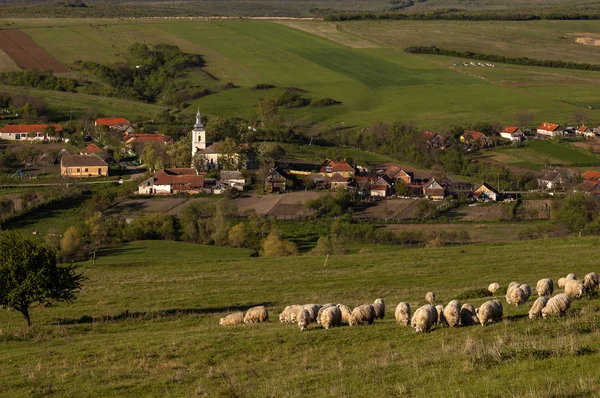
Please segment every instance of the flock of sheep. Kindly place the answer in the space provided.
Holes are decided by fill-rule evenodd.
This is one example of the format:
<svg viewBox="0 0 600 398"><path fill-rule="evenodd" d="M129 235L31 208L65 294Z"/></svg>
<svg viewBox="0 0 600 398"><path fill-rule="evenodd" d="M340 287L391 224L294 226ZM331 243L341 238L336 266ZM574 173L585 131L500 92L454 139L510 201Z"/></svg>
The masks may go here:
<svg viewBox="0 0 600 398"><path fill-rule="evenodd" d="M489 323L501 321L503 312L502 303L497 299L486 301L478 309L469 303L462 304L457 300L452 300L445 306L435 304L436 298L434 293L428 292L425 297L426 304L415 311L411 319L411 308L408 302L400 302L395 309L395 319L398 324L409 325L419 333L428 331L436 324L448 327L469 326L479 323L484 326ZM307 330L311 324L318 324L327 329L345 324L351 326L371 324L377 319L384 319L386 306L383 299L379 298L372 304L364 304L352 309L346 305L333 303L323 304L289 305L279 314L280 323L296 323L301 332ZM548 278L540 279L535 287L539 297L533 304L529 312L530 319L544 318L555 315L563 316L570 307L572 299L578 298L597 289L599 285L599 276L594 272L586 274L582 282L572 273L558 280L558 287L565 291L550 298L554 290L554 282ZM225 326L268 321L268 312L264 306L250 308L246 313L236 312L220 319L220 324ZM511 281L507 289L505 299L509 305L520 306L528 301L532 291L529 285ZM491 283L487 290L494 295L500 288L499 283Z"/></svg>

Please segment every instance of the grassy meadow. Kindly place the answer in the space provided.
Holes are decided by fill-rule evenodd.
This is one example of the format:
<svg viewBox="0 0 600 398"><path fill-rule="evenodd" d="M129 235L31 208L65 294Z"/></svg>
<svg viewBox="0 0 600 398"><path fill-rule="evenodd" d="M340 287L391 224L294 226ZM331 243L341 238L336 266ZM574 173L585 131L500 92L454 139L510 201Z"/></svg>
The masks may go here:
<svg viewBox="0 0 600 398"><path fill-rule="evenodd" d="M505 307L503 322L486 327L476 326L453 329L434 328L429 334L417 335L409 328L395 325L392 314L398 301L408 301L414 309L421 305L426 291L433 290L442 304L471 289L483 288L495 280L505 286L513 279L533 285L542 277L557 279L572 271L580 277L597 267L596 255L599 238L570 239L423 249L373 248L373 252L331 257L323 268L324 257L252 258L250 251L162 241L137 242L101 250L95 264L85 263L82 269L88 279L75 303L33 309L34 327L27 331L19 314L4 309L0 314L0 396L250 396L254 397L311 396L593 396L599 392L600 302L598 298L577 300L566 318L530 321L526 316L534 296L524 308ZM295 326L279 324L276 317L286 304L340 302L353 306L370 302L382 296L387 302L386 318L371 326L335 328L327 331L315 326L302 334ZM217 322L226 312L264 304L270 311L270 323L221 328ZM475 306L486 299L469 299Z"/></svg>
<svg viewBox="0 0 600 398"><path fill-rule="evenodd" d="M314 100L328 96L341 101L341 105L319 109L310 107L280 111L286 120L314 121L324 126L368 127L373 121L415 120L421 128L440 129L451 125L487 121L514 123L515 114L523 110L533 111L539 121L570 120L575 110L585 108L591 120L600 120L600 112L593 106L597 101L593 88L600 80L600 73L499 65L495 68L461 68L453 66L453 58L411 55L403 52L404 47L415 44L481 51L517 56L524 55L552 59L555 55L536 52L539 48L557 48L554 54L580 62L600 63L600 48L574 43L579 32L598 32L592 21L543 21L510 23L379 21L338 23L319 21L249 21L70 19L0 19L0 27L20 28L66 66L79 59L108 63L119 61L128 46L136 42L176 44L185 51L203 55L207 64L204 70L191 73L186 78L192 84L210 89L216 93L191 102L189 112L199 107L206 114L251 119L256 116L256 104L260 98L278 96L285 88L294 87L307 91L303 95ZM59 94L41 93L52 106L61 107L99 108L107 115L148 113L152 115L163 108L153 105L142 106L132 101L95 100L80 94ZM254 91L249 88L260 83L275 84L277 89ZM223 90L222 86L229 82L239 85L237 89Z"/></svg>

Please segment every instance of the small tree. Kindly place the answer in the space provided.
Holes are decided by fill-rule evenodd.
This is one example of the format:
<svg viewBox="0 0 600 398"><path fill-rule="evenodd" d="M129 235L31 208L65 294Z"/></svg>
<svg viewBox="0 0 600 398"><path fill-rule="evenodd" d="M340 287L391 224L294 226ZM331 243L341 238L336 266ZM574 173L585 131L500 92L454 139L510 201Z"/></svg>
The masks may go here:
<svg viewBox="0 0 600 398"><path fill-rule="evenodd" d="M8 217L13 211L14 209L14 201L8 198L0 198L0 216Z"/></svg>
<svg viewBox="0 0 600 398"><path fill-rule="evenodd" d="M263 255L266 257L273 257L294 256L299 254L298 250L296 246L293 242L285 240L278 234L272 231L263 242Z"/></svg>
<svg viewBox="0 0 600 398"><path fill-rule="evenodd" d="M81 283L84 279L83 275L76 271L77 265L58 265L55 251L44 245L39 245L24 238L15 231L0 232L0 304L14 309L22 314L29 328L31 324L29 309L33 304L47 304L64 301L70 302L76 299L76 294L81 287Z"/></svg>
<svg viewBox="0 0 600 398"><path fill-rule="evenodd" d="M407 197L405 196L410 196L411 192L411 188L405 183L401 180L398 180L394 185L394 190L397 195Z"/></svg>
<svg viewBox="0 0 600 398"><path fill-rule="evenodd" d="M523 112L519 112L516 116L516 121L518 125L518 127L520 127L522 131L525 131L526 127L532 123L535 118L535 116L532 112L526 111L521 111Z"/></svg>
<svg viewBox="0 0 600 398"><path fill-rule="evenodd" d="M81 248L82 244L82 239L81 234L77 228L70 226L66 231L60 241L60 245L61 253L65 258L68 258L77 252Z"/></svg>
<svg viewBox="0 0 600 398"><path fill-rule="evenodd" d="M228 240L230 245L236 247L244 247L246 240L246 229L244 223L239 223L230 229L228 233Z"/></svg>

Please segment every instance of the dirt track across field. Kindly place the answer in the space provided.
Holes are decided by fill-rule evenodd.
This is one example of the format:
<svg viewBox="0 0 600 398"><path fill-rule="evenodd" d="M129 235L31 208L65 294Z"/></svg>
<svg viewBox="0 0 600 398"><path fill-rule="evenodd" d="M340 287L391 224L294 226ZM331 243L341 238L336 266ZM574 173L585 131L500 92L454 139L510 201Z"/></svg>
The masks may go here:
<svg viewBox="0 0 600 398"><path fill-rule="evenodd" d="M18 66L26 70L44 72L50 70L54 73L68 73L69 71L64 65L59 62L41 47L31 40L31 38L19 30L8 29L6 30L0 30L0 49L4 51L11 59L15 61Z"/></svg>

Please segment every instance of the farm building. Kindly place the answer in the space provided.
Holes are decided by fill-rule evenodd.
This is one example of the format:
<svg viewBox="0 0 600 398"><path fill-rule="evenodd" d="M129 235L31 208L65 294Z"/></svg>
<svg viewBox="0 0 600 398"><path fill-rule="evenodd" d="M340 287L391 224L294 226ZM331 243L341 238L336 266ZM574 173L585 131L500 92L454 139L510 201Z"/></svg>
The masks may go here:
<svg viewBox="0 0 600 398"><path fill-rule="evenodd" d="M390 196L393 192L393 182L392 178L384 174L372 185L370 189L372 197L385 197Z"/></svg>
<svg viewBox="0 0 600 398"><path fill-rule="evenodd" d="M524 137L523 133L518 127L514 126L505 126L500 132L500 136L511 141L516 142L522 141Z"/></svg>
<svg viewBox="0 0 600 398"><path fill-rule="evenodd" d="M132 131L131 123L127 119L119 117L115 117L113 118L100 118L96 119L95 123L95 127L102 126L106 126L110 129L119 131L124 133L128 133Z"/></svg>
<svg viewBox="0 0 600 398"><path fill-rule="evenodd" d="M479 187L475 189L473 193L473 197L480 201L484 202L493 201L497 201L501 199L500 193L495 189L486 183L484 181Z"/></svg>
<svg viewBox="0 0 600 398"><path fill-rule="evenodd" d="M600 182L596 181L588 180L586 180L574 187L574 192L579 192L587 194L596 196L600 196Z"/></svg>
<svg viewBox="0 0 600 398"><path fill-rule="evenodd" d="M588 170L582 174L582 178L587 181L599 181L600 179L600 171Z"/></svg>
<svg viewBox="0 0 600 398"><path fill-rule="evenodd" d="M339 173L343 177L347 179L354 177L355 171L353 167L348 164L345 160L341 160L337 162L334 162L328 158L323 164L320 170L320 173L325 176L332 177L335 173Z"/></svg>
<svg viewBox="0 0 600 398"><path fill-rule="evenodd" d="M101 177L108 176L108 164L103 160L97 156L93 155L63 155L61 159L61 175L64 176L76 178Z"/></svg>
<svg viewBox="0 0 600 398"><path fill-rule="evenodd" d="M446 186L440 183L434 178L430 182L423 186L423 194L426 199L437 200L443 200L446 195Z"/></svg>
<svg viewBox="0 0 600 398"><path fill-rule="evenodd" d="M265 183L266 191L271 193L276 192L286 192L286 182L291 181L288 175L284 171L277 167L273 168L265 178Z"/></svg>
<svg viewBox="0 0 600 398"><path fill-rule="evenodd" d="M195 170L191 168L172 168L170 169L165 169L152 177L144 181L138 185L138 194L149 195L166 195L183 193L190 194L196 194L204 191L204 174L197 175Z"/></svg>
<svg viewBox="0 0 600 398"><path fill-rule="evenodd" d="M50 127L54 127L55 132L59 133L63 131L61 124L23 124L21 125L7 125L0 130L0 139L11 140L47 141L55 140L59 139L56 137L50 137L47 133Z"/></svg>
<svg viewBox="0 0 600 398"><path fill-rule="evenodd" d="M93 155L97 156L101 158L104 158L105 154L104 150L100 149L96 144L90 143L87 147L81 150L80 154L83 155Z"/></svg>
<svg viewBox="0 0 600 398"><path fill-rule="evenodd" d="M577 135L583 136L588 138L592 138L596 137L596 134L590 129L586 126L580 126L577 130Z"/></svg>
<svg viewBox="0 0 600 398"><path fill-rule="evenodd" d="M243 191L246 184L246 180L240 171L224 171L224 170L220 172L220 184L234 188L238 190Z"/></svg>
<svg viewBox="0 0 600 398"><path fill-rule="evenodd" d="M447 141L443 136L435 132L428 130L424 130L422 133L422 137L426 142L428 147L433 148L439 148L444 149L448 146Z"/></svg>
<svg viewBox="0 0 600 398"><path fill-rule="evenodd" d="M488 138L485 134L481 132L468 130L464 130L464 133L460 137L461 142L467 145L474 145L483 148L489 146L489 142Z"/></svg>
<svg viewBox="0 0 600 398"><path fill-rule="evenodd" d="M564 134L564 130L557 124L547 123L545 122L537 126L537 134L538 134L550 137L556 137L560 136Z"/></svg>
<svg viewBox="0 0 600 398"><path fill-rule="evenodd" d="M334 173L330 180L330 187L332 190L336 190L340 188L346 189L348 185L348 181L340 174L338 173Z"/></svg>
<svg viewBox="0 0 600 398"><path fill-rule="evenodd" d="M568 169L555 169L553 170L546 170L542 171L541 175L537 179L539 188L545 190L551 190L564 189L566 184L573 179L573 173Z"/></svg>
<svg viewBox="0 0 600 398"><path fill-rule="evenodd" d="M123 137L123 139L125 142L126 146L130 147L130 148L137 144L144 144L152 142L156 142L161 143L166 145L169 144L173 144L173 139L169 136L161 134L128 134Z"/></svg>
<svg viewBox="0 0 600 398"><path fill-rule="evenodd" d="M413 173L404 171L400 167L396 165L392 165L385 170L384 174L390 177L394 181L402 180L405 184L409 185L413 183Z"/></svg>

